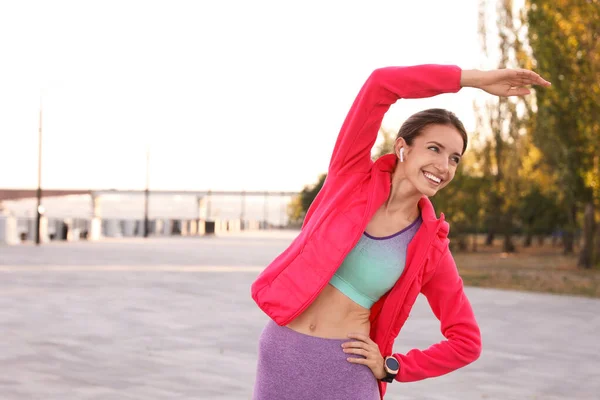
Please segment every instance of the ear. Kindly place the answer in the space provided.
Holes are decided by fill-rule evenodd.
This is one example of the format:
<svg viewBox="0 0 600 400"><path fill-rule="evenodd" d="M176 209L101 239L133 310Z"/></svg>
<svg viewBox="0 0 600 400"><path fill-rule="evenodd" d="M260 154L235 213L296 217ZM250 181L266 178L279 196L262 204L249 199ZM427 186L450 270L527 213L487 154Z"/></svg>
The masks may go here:
<svg viewBox="0 0 600 400"><path fill-rule="evenodd" d="M407 147L407 145L404 139L405 138L400 137L396 139L394 143L394 155L395 153L396 157L399 157L400 148L405 147L404 154L405 156L406 154L408 145Z"/></svg>

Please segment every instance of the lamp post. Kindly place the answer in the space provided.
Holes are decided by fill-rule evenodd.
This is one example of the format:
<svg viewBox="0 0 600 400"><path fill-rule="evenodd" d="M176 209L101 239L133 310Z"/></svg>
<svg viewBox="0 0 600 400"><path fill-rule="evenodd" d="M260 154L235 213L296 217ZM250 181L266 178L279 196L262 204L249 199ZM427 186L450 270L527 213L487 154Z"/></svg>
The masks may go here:
<svg viewBox="0 0 600 400"><path fill-rule="evenodd" d="M38 137L38 182L37 191L36 226L36 245L40 246L41 240L41 225L42 207L41 203L42 199L41 178L42 166L42 97L40 94L39 126Z"/></svg>
<svg viewBox="0 0 600 400"><path fill-rule="evenodd" d="M149 215L148 217L149 211L149 170L150 150L148 145L146 152L146 177L145 196L145 200L144 223L144 236L146 239L149 235Z"/></svg>

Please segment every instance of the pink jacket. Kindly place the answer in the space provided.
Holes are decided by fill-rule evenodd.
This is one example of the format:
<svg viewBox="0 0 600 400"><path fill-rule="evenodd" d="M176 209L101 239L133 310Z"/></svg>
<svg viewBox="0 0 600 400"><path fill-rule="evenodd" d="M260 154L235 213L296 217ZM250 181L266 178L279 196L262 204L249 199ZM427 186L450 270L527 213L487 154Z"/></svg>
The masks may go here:
<svg viewBox="0 0 600 400"><path fill-rule="evenodd" d="M384 115L391 105L401 98L421 98L460 91L461 68L455 66L421 65L409 67L388 67L375 70L361 89L344 122L333 152L326 181L307 213L301 232L286 250L281 253L257 278L251 288L252 297L261 309L280 326L286 325L306 309L327 284L348 253L358 241L374 213L388 199L396 158L394 154L385 155L372 163L371 154ZM424 350L414 349L405 354L394 354L401 366L396 381L409 382L443 375L475 361L481 353L480 331L448 245L449 226L443 215L438 219L429 198L423 196L419 202L423 223L408 247L405 270L393 288L384 295L371 309L371 337L378 345L384 356L391 354L394 341L404 324L419 293L424 293L434 314L441 321L441 333L447 339ZM379 382L381 398L386 392L386 383Z"/></svg>

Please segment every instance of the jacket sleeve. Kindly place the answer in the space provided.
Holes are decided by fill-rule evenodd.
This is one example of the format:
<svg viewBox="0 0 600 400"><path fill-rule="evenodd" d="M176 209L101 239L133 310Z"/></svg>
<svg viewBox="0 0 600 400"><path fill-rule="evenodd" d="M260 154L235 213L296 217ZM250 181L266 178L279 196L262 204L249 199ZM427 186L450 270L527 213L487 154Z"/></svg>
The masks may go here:
<svg viewBox="0 0 600 400"><path fill-rule="evenodd" d="M371 150L376 140L383 117L392 104L401 98L425 98L444 93L454 93L460 90L460 82L461 70L458 66L448 65L427 64L422 65L403 67L388 67L377 69L371 74L359 92L343 124L337 139L331 159L328 174L339 174L368 171L371 166Z"/></svg>
<svg viewBox="0 0 600 400"><path fill-rule="evenodd" d="M463 282L459 275L453 258L449 250L446 250L432 278L423 286L421 291L426 297L433 312L440 322L441 333L447 340L436 344L423 351L419 350L411 350L406 355L394 354L400 364L400 371L395 380L403 382L409 382L443 375L470 364L480 357L481 349L481 334L470 303L463 290Z"/></svg>

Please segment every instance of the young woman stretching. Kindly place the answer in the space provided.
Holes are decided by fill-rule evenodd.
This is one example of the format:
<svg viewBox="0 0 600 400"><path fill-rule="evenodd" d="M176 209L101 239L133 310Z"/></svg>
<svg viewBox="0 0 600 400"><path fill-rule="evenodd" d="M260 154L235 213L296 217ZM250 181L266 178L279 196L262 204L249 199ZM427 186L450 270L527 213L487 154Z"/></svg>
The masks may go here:
<svg viewBox="0 0 600 400"><path fill-rule="evenodd" d="M389 67L375 70L361 89L342 127L333 152L326 181L307 213L299 236L258 277L251 287L252 298L271 319L260 336L254 400L286 399L363 400L383 399L389 381L410 382L443 375L476 361L481 351L480 331L448 245L449 226L443 215L438 219L429 199L452 181L467 144L467 134L462 124L453 113L440 109L425 110L410 117L401 127L394 145L394 152L372 162L371 154L384 114L399 99L422 98L459 91L463 87L476 87L496 96L517 96L529 94L528 85L550 85L533 71L508 69L491 71L465 70L449 65L421 65L406 67ZM447 339L424 350L414 349L405 354L392 354L393 345L419 293L425 296L434 314L441 321L441 333Z"/></svg>

